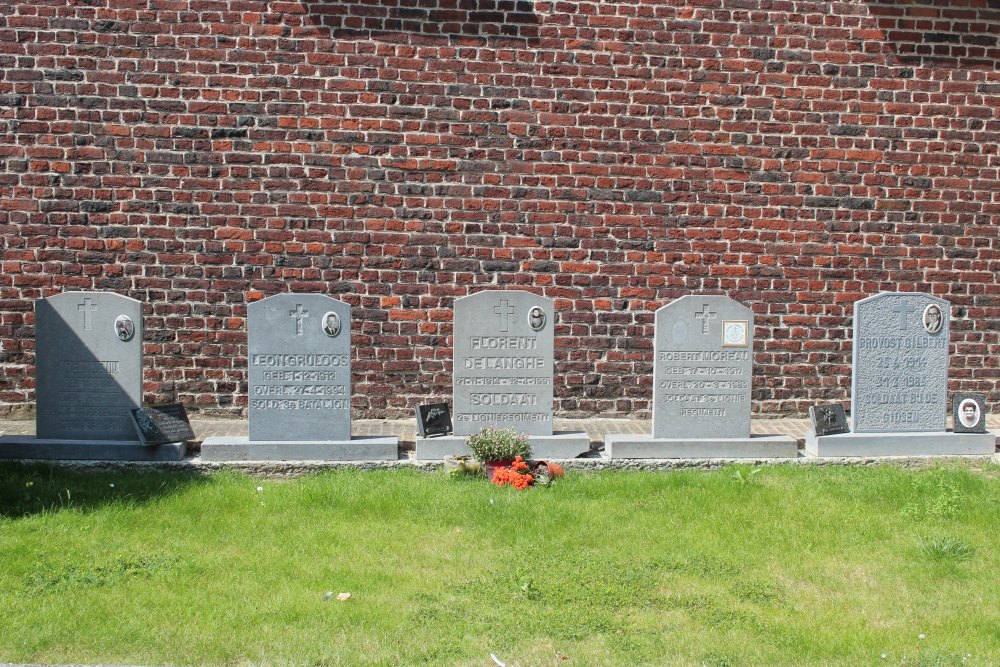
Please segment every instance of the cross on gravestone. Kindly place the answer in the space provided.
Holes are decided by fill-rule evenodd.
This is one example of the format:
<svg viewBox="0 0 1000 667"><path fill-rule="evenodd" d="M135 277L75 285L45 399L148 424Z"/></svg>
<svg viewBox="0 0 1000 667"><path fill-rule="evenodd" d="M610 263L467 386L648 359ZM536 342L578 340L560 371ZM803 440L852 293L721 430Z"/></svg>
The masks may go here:
<svg viewBox="0 0 1000 667"><path fill-rule="evenodd" d="M309 317L309 310L303 310L302 304L296 304L296 309L291 311L290 312L290 316L296 319L296 336L303 336L303 319Z"/></svg>
<svg viewBox="0 0 1000 667"><path fill-rule="evenodd" d="M36 432L39 438L49 440L137 441L130 410L141 406L142 388L142 330L141 305L138 301L113 293L91 292L68 292L36 301ZM116 335L116 321L124 318L133 324L133 335L124 338Z"/></svg>
<svg viewBox="0 0 1000 667"><path fill-rule="evenodd" d="M514 314L515 310L513 306L511 306L509 301L503 299L498 305L494 307L494 311L500 318L500 331L503 333L509 333L510 317Z"/></svg>
<svg viewBox="0 0 1000 667"><path fill-rule="evenodd" d="M84 298L83 303L77 306L77 310L84 313L84 329L88 331L92 330L92 314L96 312L98 308L94 303L92 299L88 297L89 298Z"/></svg>
<svg viewBox="0 0 1000 667"><path fill-rule="evenodd" d="M703 305L703 310L695 313L696 319L702 320L702 334L705 335L709 334L709 321L718 317L718 313L710 311L710 307L708 303Z"/></svg>
<svg viewBox="0 0 1000 667"><path fill-rule="evenodd" d="M908 315L916 310L916 308L909 300L900 300L890 309L899 315L899 330L902 331L906 330Z"/></svg>
<svg viewBox="0 0 1000 667"><path fill-rule="evenodd" d="M351 439L350 418L351 396L351 310L349 305L325 295L285 293L271 296L248 305L248 397L249 442L347 441ZM338 319L344 333L333 337L323 329L327 319ZM290 332L285 316L295 319L295 333ZM317 312L316 321L308 315Z"/></svg>
<svg viewBox="0 0 1000 667"><path fill-rule="evenodd" d="M527 435L552 436L552 422L554 339L553 331L554 309L552 300L524 291L488 290L457 299L455 303L454 330L454 397L453 426L455 435L464 436L479 432L484 427L512 428ZM489 316L491 312L498 316L499 322Z"/></svg>
<svg viewBox="0 0 1000 667"><path fill-rule="evenodd" d="M752 310L726 296L717 295L687 295L658 309L655 313L653 387L653 438L750 438L754 319ZM694 333L692 320L702 320L705 336ZM700 302L702 311L695 310Z"/></svg>
<svg viewBox="0 0 1000 667"><path fill-rule="evenodd" d="M854 331L852 348L851 431L855 433L944 432L946 428L949 331L949 305L947 301L924 293L884 292L854 303ZM920 314L933 306L940 319L936 325Z"/></svg>

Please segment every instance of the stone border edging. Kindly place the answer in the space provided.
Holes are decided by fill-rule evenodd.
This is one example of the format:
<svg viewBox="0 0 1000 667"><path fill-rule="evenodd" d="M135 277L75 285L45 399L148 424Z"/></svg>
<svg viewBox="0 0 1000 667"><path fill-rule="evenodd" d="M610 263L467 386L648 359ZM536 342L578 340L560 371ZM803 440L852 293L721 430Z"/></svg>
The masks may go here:
<svg viewBox="0 0 1000 667"><path fill-rule="evenodd" d="M231 470L264 477L295 477L328 470L348 469L361 470L379 470L410 469L425 472L434 472L442 467L443 461L436 460L358 461L335 462L317 461L203 462L198 458L177 462L64 461L31 459L10 462L23 465L46 464L82 472L131 471L151 471L208 473L226 470ZM908 457L860 457L826 458L810 457L763 459L623 459L589 458L555 460L568 470L591 472L610 470L633 471L715 470L728 465L769 466L860 466L892 465L903 468L922 468L939 462L960 461L981 464L993 463L1000 465L1000 454L990 455Z"/></svg>

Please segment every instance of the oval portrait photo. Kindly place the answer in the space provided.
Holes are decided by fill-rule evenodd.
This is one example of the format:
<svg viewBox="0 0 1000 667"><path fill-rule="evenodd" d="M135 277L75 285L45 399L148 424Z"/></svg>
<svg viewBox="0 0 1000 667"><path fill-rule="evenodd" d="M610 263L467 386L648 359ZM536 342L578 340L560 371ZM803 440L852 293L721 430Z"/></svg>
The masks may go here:
<svg viewBox="0 0 1000 667"><path fill-rule="evenodd" d="M926 307L923 314L923 322L926 332L933 334L938 332L942 329L943 321L942 311L939 306L935 304L931 304Z"/></svg>
<svg viewBox="0 0 1000 667"><path fill-rule="evenodd" d="M962 425L967 428L972 428L978 424L980 419L980 410L976 401L970 398L962 401L959 406L958 417Z"/></svg>

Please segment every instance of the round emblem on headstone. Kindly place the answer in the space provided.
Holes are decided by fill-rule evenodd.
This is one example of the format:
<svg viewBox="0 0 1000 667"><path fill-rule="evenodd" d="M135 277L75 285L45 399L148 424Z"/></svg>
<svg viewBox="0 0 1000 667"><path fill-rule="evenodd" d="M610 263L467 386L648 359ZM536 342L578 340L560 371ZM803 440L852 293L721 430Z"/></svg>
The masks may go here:
<svg viewBox="0 0 1000 667"><path fill-rule="evenodd" d="M941 310L939 306L935 304L930 304L924 309L922 321L926 331L931 334L935 334L942 330L943 318Z"/></svg>
<svg viewBox="0 0 1000 667"><path fill-rule="evenodd" d="M688 323L682 320L677 320L672 327L672 336L675 343L685 343L688 339Z"/></svg>
<svg viewBox="0 0 1000 667"><path fill-rule="evenodd" d="M131 341L135 334L135 326L133 321L127 316L121 315L116 318L114 325L115 333L118 339L124 342Z"/></svg>
<svg viewBox="0 0 1000 667"><path fill-rule="evenodd" d="M330 312L325 313L322 319L322 327L325 334L330 337L335 337L339 335L342 327L339 315L335 312L330 311Z"/></svg>
<svg viewBox="0 0 1000 667"><path fill-rule="evenodd" d="M978 425L981 414L978 404L974 399L969 398L964 400L960 403L957 418L963 426L970 429Z"/></svg>
<svg viewBox="0 0 1000 667"><path fill-rule="evenodd" d="M528 322L530 327L535 331L539 331L544 328L546 319L545 314L542 308L538 306L530 308L528 315Z"/></svg>

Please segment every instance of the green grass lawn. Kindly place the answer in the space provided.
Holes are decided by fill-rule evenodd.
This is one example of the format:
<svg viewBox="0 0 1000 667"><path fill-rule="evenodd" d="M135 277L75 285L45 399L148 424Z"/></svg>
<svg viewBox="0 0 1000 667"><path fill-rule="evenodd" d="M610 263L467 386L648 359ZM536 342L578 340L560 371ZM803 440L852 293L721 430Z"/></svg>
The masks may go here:
<svg viewBox="0 0 1000 667"><path fill-rule="evenodd" d="M761 469L730 468L715 472L572 473L553 488L517 492L474 479L409 471L335 471L287 481L262 480L236 474L78 473L10 465L0 468L0 662L253 665L492 664L491 652L508 665L1000 665L1000 469L993 465L924 469L785 466ZM324 600L326 592L353 594L348 601Z"/></svg>

